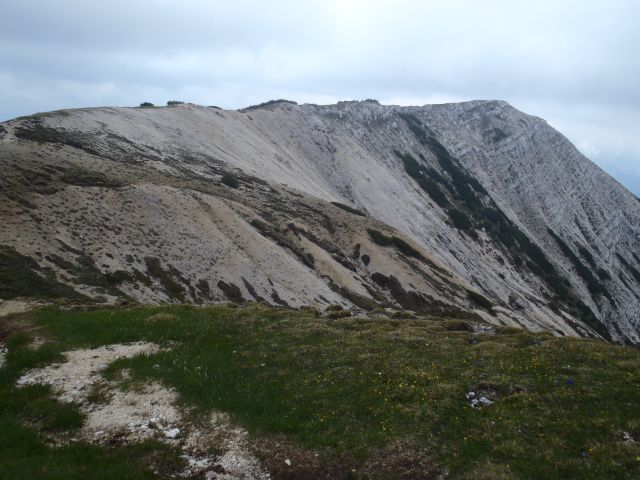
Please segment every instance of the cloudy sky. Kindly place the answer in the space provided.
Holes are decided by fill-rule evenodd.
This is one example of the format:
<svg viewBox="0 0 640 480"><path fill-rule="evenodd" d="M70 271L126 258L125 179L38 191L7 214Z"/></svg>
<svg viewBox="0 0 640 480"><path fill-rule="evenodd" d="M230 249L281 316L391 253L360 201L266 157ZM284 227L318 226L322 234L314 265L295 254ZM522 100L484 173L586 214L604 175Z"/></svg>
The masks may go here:
<svg viewBox="0 0 640 480"><path fill-rule="evenodd" d="M234 109L274 98L288 98L299 102L332 103L338 100L376 98L385 103L417 105L475 99L504 99L523 111L543 117L578 145L579 149L638 195L640 189L640 1L543 0L528 1L294 0L251 1L137 0L98 2L82 0L24 0L3 2L0 14L0 121L35 112L71 107L113 105L136 105L145 100L163 105L169 98Z"/></svg>

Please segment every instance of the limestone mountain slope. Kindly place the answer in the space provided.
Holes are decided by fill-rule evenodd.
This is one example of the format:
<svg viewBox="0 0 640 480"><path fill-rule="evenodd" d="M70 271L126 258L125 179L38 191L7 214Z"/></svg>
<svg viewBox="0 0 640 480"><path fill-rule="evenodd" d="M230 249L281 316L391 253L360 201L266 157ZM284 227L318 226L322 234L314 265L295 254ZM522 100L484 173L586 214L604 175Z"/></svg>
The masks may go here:
<svg viewBox="0 0 640 480"><path fill-rule="evenodd" d="M481 102L418 107L384 106L372 101L319 106L280 101L236 111L190 105L155 108L104 108L61 111L18 119L0 125L1 202L0 207L0 297L53 292L57 295L114 298L125 296L144 302L176 301L201 303L224 300L260 300L294 306L339 304L369 308L379 305L439 314L478 315L493 323L547 329L559 334L598 336L633 342L640 341L640 201L578 152L565 138L541 120L521 113L504 102Z"/></svg>

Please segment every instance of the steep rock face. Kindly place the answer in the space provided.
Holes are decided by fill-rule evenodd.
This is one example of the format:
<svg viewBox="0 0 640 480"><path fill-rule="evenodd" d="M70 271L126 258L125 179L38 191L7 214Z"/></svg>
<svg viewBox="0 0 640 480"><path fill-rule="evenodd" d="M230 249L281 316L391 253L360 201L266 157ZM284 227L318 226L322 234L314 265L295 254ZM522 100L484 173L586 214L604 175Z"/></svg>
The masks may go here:
<svg viewBox="0 0 640 480"><path fill-rule="evenodd" d="M431 107L425 113L459 159L491 192L498 204L524 227L570 281L587 305L619 333L638 331L640 324L638 261L640 233L640 204L637 198L585 157L563 136L542 120L522 113L503 102L471 102L463 104Z"/></svg>
<svg viewBox="0 0 640 480"><path fill-rule="evenodd" d="M514 324L566 334L599 335L638 342L640 262L637 256L640 206L636 198L576 151L568 141L540 119L525 115L500 101L417 107L382 106L374 102L343 102L328 107L281 102L234 112L192 105L147 109L86 109L53 113L4 123L0 136L3 170L13 173L2 180L15 210L2 210L5 226L0 232L0 244L10 245L65 282L65 262L50 262L52 244L91 237L78 249L95 262L96 275L124 271L118 290L141 301L168 300L167 289L182 292L175 300L204 302L230 297L276 299L291 304L391 302L409 308L445 312L445 306L472 311L495 323ZM75 215L65 200L90 205L92 213L63 228ZM469 298L469 289L492 300L494 317ZM123 231L111 237L97 226L96 217L106 217ZM367 213L366 217L345 211L327 202L346 204ZM32 248L15 239L18 228L27 230ZM179 289L162 277L175 269ZM208 295L195 286L203 280L210 286ZM58 225L41 226L58 215ZM373 242L371 230L385 233ZM119 244L123 236L139 243ZM69 181L80 168L81 180ZM83 280L65 283L80 288ZM160 258L158 264L144 258Z"/></svg>

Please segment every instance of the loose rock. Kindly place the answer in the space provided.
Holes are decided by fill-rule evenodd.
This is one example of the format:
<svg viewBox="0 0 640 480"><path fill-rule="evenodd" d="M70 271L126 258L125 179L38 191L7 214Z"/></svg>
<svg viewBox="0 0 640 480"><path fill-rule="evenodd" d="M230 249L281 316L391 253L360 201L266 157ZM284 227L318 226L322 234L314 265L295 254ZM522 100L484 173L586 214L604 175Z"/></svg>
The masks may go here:
<svg viewBox="0 0 640 480"><path fill-rule="evenodd" d="M1 343L0 346L0 369L3 368L4 365L6 360L6 355L8 352L6 348Z"/></svg>

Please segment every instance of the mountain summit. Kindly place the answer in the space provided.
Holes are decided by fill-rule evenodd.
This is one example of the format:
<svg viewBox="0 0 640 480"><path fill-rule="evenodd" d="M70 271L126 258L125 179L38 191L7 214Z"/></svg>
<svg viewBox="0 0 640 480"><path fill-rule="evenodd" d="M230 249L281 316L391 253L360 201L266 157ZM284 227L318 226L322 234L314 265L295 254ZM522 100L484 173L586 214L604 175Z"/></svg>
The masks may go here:
<svg viewBox="0 0 640 480"><path fill-rule="evenodd" d="M0 298L55 296L97 301L177 302L203 304L221 301L260 301L292 307L396 308L434 315L480 318L492 324L551 331L556 334L601 337L626 342L640 343L640 204L637 198L587 159L568 140L541 119L524 114L502 101L481 101L417 107L386 106L372 100L319 106L280 100L235 111L185 104L164 107L74 109L35 115L0 123Z"/></svg>

